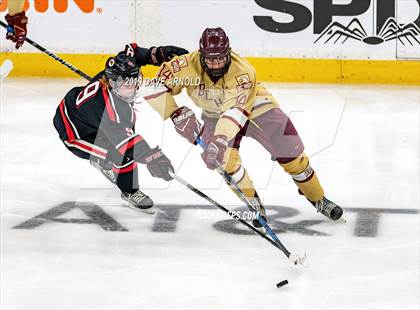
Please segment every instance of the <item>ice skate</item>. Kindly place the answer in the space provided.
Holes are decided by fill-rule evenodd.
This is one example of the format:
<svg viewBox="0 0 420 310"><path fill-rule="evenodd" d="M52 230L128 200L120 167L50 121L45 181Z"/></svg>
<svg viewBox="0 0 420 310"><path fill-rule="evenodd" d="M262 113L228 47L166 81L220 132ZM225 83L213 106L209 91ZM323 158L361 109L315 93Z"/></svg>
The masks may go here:
<svg viewBox="0 0 420 310"><path fill-rule="evenodd" d="M311 204L318 210L316 211L321 213L327 217L335 221L339 220L342 217L343 213L343 209L339 206L333 202L324 197L322 199L316 202L311 202Z"/></svg>
<svg viewBox="0 0 420 310"><path fill-rule="evenodd" d="M155 212L154 204L150 197L145 194L142 191L138 190L136 192L132 193L121 192L121 197L123 200L128 202L130 208L149 214L154 214Z"/></svg>
<svg viewBox="0 0 420 310"><path fill-rule="evenodd" d="M258 211L260 215L265 222L267 222L266 211L262 204L262 203L260 199L256 193L255 196L255 197L249 200L254 209L253 211ZM266 233L266 232L263 226L258 219L259 218L256 218L252 220L252 225L261 232Z"/></svg>

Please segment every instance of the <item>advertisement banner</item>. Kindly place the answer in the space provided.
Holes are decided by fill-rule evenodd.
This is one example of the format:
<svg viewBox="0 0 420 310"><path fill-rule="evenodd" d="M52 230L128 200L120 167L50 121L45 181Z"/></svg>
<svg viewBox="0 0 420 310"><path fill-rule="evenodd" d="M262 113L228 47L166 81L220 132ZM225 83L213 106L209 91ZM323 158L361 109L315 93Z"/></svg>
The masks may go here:
<svg viewBox="0 0 420 310"><path fill-rule="evenodd" d="M200 35L204 28L220 26L226 30L231 39L232 47L244 56L257 57L367 59L390 60L400 58L420 58L420 0L243 0L212 1L168 0L154 1L138 0L37 0L26 2L25 6L29 20L29 35L59 53L112 53L122 47L126 42L135 40L143 46L149 46L163 44L175 44L193 50L197 48ZM3 0L0 6L1 18L5 16L8 0ZM2 40L1 51L11 51L13 45L7 44ZM22 51L31 51L31 47L25 46Z"/></svg>
<svg viewBox="0 0 420 310"><path fill-rule="evenodd" d="M32 39L47 47L56 53L105 54L113 53L121 49L131 38L131 16L134 16L134 10L133 1L110 0L38 0L34 1L26 1L25 6L29 20L28 27L28 36ZM1 52L9 52L14 50L13 44L1 38ZM0 7L0 19L4 20L4 16L7 12L7 0L2 0ZM18 52L39 52L26 43ZM1 30L1 37L5 35L5 29Z"/></svg>
<svg viewBox="0 0 420 310"><path fill-rule="evenodd" d="M224 1L160 1L154 4L158 16L157 21L160 25L159 38L150 33L145 37L164 42L175 42L196 50L201 32L205 27L222 26L230 36L233 48L245 56L262 57L311 58L370 59L396 59L398 50L398 56L415 58L420 48L420 0L327 0L323 1L309 0L262 0L244 1L240 0ZM152 23L156 15L143 15L138 12L142 23Z"/></svg>
<svg viewBox="0 0 420 310"><path fill-rule="evenodd" d="M420 50L420 0L204 0L200 1L184 0L29 0L24 4L29 18L28 37L55 53L63 55L63 58L91 72L97 71L103 64L108 55L118 53L128 42L135 42L144 47L164 45L177 45L193 51L198 49L199 39L204 29L210 27L223 27L228 34L232 49L248 59L258 72L259 77L267 81L311 82L332 83L340 82L353 83L380 83L419 84ZM12 42L2 39L0 43L1 57L15 62L14 76L71 76L67 69L44 59L44 55L28 44L24 44L17 52ZM8 0L0 2L0 20L5 18ZM151 76L157 71L149 66L143 70ZM4 37L6 32L2 27L0 36ZM282 68L273 72L272 68Z"/></svg>

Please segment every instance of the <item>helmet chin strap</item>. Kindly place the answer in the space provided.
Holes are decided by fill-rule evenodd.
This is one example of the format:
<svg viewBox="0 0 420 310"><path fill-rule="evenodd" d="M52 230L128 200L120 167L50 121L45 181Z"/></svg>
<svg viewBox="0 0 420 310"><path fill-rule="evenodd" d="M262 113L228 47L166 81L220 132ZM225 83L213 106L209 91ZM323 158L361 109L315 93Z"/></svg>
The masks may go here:
<svg viewBox="0 0 420 310"><path fill-rule="evenodd" d="M227 59L226 63L223 68L217 69L212 69L208 67L204 60L204 56L202 55L200 55L200 62L203 69L209 76L213 81L213 82L216 81L224 75L228 70L231 63L231 60L230 53L227 54Z"/></svg>
<svg viewBox="0 0 420 310"><path fill-rule="evenodd" d="M225 66L221 69L211 69L206 66L205 70L209 75L210 76L214 78L219 78L223 76L223 74L228 70L224 69L227 67Z"/></svg>

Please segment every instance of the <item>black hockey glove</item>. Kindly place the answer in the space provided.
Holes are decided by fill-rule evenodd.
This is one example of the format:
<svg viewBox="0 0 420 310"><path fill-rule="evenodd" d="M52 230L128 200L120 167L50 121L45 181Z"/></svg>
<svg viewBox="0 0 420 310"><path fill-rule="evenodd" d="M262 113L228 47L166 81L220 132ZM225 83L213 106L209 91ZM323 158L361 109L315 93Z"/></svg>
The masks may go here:
<svg viewBox="0 0 420 310"><path fill-rule="evenodd" d="M174 172L173 166L168 158L164 155L162 151L159 147L154 147L156 148L151 149L144 154L144 159L140 162L146 164L149 171L152 176L155 177L164 179L165 181L169 181L174 178L168 172Z"/></svg>
<svg viewBox="0 0 420 310"><path fill-rule="evenodd" d="M151 63L155 65L159 65L166 61L170 61L173 57L182 55L190 53L188 51L182 48L175 46L160 46L158 47L153 47L149 50L151 50Z"/></svg>

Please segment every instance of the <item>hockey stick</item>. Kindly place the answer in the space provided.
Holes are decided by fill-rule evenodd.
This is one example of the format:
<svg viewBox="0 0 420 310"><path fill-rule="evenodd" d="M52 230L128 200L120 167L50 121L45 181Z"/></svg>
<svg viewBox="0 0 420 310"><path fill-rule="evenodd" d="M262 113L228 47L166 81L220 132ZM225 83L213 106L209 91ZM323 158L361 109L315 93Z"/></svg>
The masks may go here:
<svg viewBox="0 0 420 310"><path fill-rule="evenodd" d="M49 51L32 40L26 36L25 41L27 42L33 46L62 64L68 68L82 77L88 80L91 80L92 78L80 70L61 58L55 54ZM1 21L0 20L0 25L7 29L9 32L13 32L13 28L12 30L8 25Z"/></svg>
<svg viewBox="0 0 420 310"><path fill-rule="evenodd" d="M291 253L287 250L267 224L261 217L257 210L257 215L258 219L263 226L270 235L275 241L272 240L247 223L241 219L237 218L239 221L267 240L278 248L295 264L302 264L306 257L306 255L302 257L295 255L291 255ZM25 41L46 54L82 77L90 81L93 79L91 77L72 65L61 58L35 42L26 36ZM226 212L230 213L228 210L194 187L188 183L181 179L175 176L174 178L181 183L187 186L187 187L214 204ZM243 198L245 203L249 206L248 201L239 188L236 184L224 170L219 166L218 169L225 177L228 182L237 188L239 196ZM0 25L7 29L9 31L14 31L8 25L1 21L0 20ZM202 148L204 143L200 139L201 143Z"/></svg>
<svg viewBox="0 0 420 310"><path fill-rule="evenodd" d="M306 253L304 256L300 256L295 253L291 253L280 241L276 242L271 239L248 223L240 218L236 213L232 213L226 208L217 202L183 179L172 172L169 172L172 177L180 183L184 185L189 189L226 213L234 219L238 221L269 242L274 246L283 252L288 259L295 265L299 264L303 265L306 258Z"/></svg>
<svg viewBox="0 0 420 310"><path fill-rule="evenodd" d="M273 242L276 243L278 248L283 251L284 254L288 257L290 256L290 252L286 248L261 215L258 210L258 206L256 206L247 198L238 185L227 172L223 169L219 163L216 163L216 169L223 177L228 184L228 185L232 186L234 191L239 197L248 207L252 211L256 212L257 218L259 222L264 228L267 233L271 237ZM205 151L207 148L207 146L198 134L196 137L196 141ZM306 253L302 256L295 256L294 259L300 263L298 264L303 264L306 258ZM251 226L247 222L247 226ZM257 231L262 235L264 234ZM297 262L294 263L297 264Z"/></svg>

